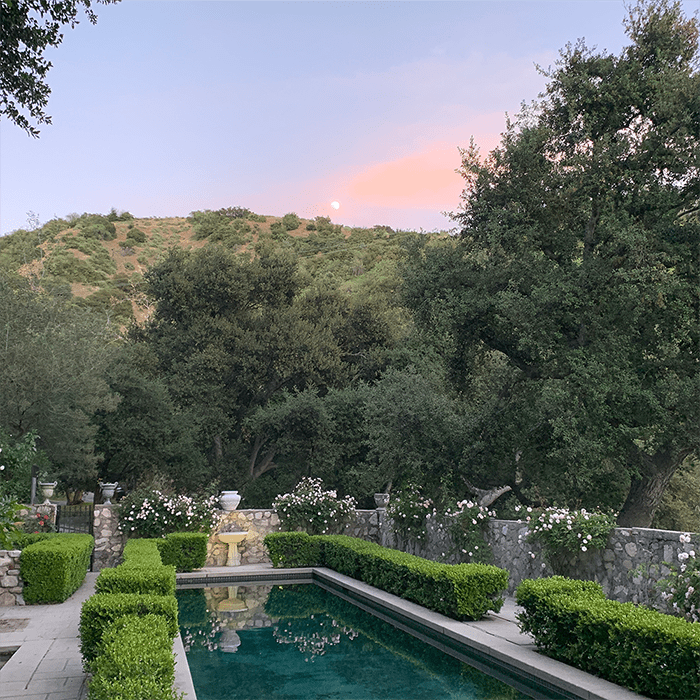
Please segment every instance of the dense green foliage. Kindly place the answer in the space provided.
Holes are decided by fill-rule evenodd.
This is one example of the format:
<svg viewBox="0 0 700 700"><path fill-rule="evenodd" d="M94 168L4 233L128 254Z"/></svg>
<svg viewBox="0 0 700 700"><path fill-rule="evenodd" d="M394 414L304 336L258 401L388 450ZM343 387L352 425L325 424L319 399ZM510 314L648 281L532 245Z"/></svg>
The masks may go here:
<svg viewBox="0 0 700 700"><path fill-rule="evenodd" d="M105 372L113 353L114 337L109 327L98 317L65 305L62 301L48 295L34 292L23 280L0 276L0 325L3 329L3 342L0 346L0 362L3 368L0 378L0 427L22 442L32 433L38 436L36 443L51 462L51 468L65 490L89 487L96 476L97 457L94 452L95 426L91 420L96 410L110 410L117 403L105 379ZM25 471L29 460L23 462ZM46 466L38 459L39 466Z"/></svg>
<svg viewBox="0 0 700 700"><path fill-rule="evenodd" d="M264 543L274 567L285 568L305 567L319 565L321 543L319 539L311 536L305 532L282 532L278 533L269 533L265 538Z"/></svg>
<svg viewBox="0 0 700 700"><path fill-rule="evenodd" d="M553 657L652 698L695 698L700 692L700 632L696 624L627 603L620 603L606 599L599 584L554 577L547 579L523 581L517 590L517 601L524 609L519 618L522 630L533 635L538 648Z"/></svg>
<svg viewBox="0 0 700 700"><path fill-rule="evenodd" d="M171 565L163 565L159 552L158 540L137 539L128 541L124 549L124 562L116 568L107 568L102 570L96 580L95 587L96 593L130 593L153 594L162 596L174 595L176 582L175 573L175 567Z"/></svg>
<svg viewBox="0 0 700 700"><path fill-rule="evenodd" d="M482 564L467 564L451 565L430 561L399 551L385 548L367 541L341 535L310 536L305 533L273 533L264 538L274 566L324 566L458 620L479 620L488 610L499 611L503 603L502 592L507 588L508 572L493 566Z"/></svg>
<svg viewBox="0 0 700 700"><path fill-rule="evenodd" d="M620 510L620 524L649 525L669 482L677 502L660 523L691 522L691 496L672 477L682 467L689 474L700 447L700 305L697 245L700 234L700 75L697 69L698 29L676 3L655 0L632 7L625 25L631 43L616 56L588 49L582 41L563 50L544 94L510 122L499 147L482 159L474 145L462 152L465 189L457 236L341 226L322 216L307 222L291 212L281 217L262 216L240 206L193 212L187 220L134 219L127 213L69 215L0 239L0 319L7 341L0 348L0 427L19 440L32 431L70 497L98 476L133 489L142 484L169 493L211 493L221 488L239 488L247 506L267 506L305 477L320 478L329 488L370 508L374 491L402 492L412 483L420 483L420 497L440 507L509 486L511 515L515 505ZM20 270L27 282L10 277Z"/></svg>
<svg viewBox="0 0 700 700"><path fill-rule="evenodd" d="M279 495L273 502L273 507L276 511L283 529L289 531L302 530L310 534L326 534L342 532L345 525L355 512L355 499L351 496L339 499L335 490L323 490L322 479L304 478L296 486L293 492Z"/></svg>
<svg viewBox="0 0 700 700"><path fill-rule="evenodd" d="M44 454L37 451L36 445L37 439L36 433L31 431L16 439L9 435L0 425L0 496L8 496L25 503L29 501L31 482L32 465L46 466L46 458Z"/></svg>
<svg viewBox="0 0 700 700"><path fill-rule="evenodd" d="M45 603L60 603L72 595L82 584L90 565L90 559L94 546L94 538L87 534L55 534L24 547L20 557L20 571L24 584L23 597L28 604Z"/></svg>
<svg viewBox="0 0 700 700"><path fill-rule="evenodd" d="M182 532L198 532L209 533L217 522L218 505L216 497L201 498L182 495L167 495L157 490L137 489L129 494L121 503L119 511L120 530L129 538L160 538L171 533Z"/></svg>
<svg viewBox="0 0 700 700"><path fill-rule="evenodd" d="M85 602L81 609L80 631L81 641L81 651L84 661L88 664L97 658L101 652L101 644L103 636L115 621L127 615L145 616L152 614L159 615L165 619L172 640L177 634L177 602L173 595L164 596L153 594L119 593L101 593L94 595Z"/></svg>
<svg viewBox="0 0 700 700"><path fill-rule="evenodd" d="M483 160L474 146L464 151L462 171L466 181L458 238L440 247L417 251L406 273L406 298L422 328L445 356L452 381L473 408L470 450L467 454L473 482L508 485L526 502L621 507L620 524L648 526L670 476L700 445L700 374L698 370L700 311L698 254L700 182L700 121L697 22L683 17L680 5L659 0L632 7L625 26L632 43L617 56L595 52L581 42L564 49L540 101L524 108L509 126L499 146Z"/></svg>
<svg viewBox="0 0 700 700"><path fill-rule="evenodd" d="M104 699L137 700L146 697L165 700L174 700L178 697L173 688L174 674L173 638L178 634L177 605L175 597L175 566L162 564L157 540L136 539L128 541L124 550L124 563L115 569L104 569L98 577L96 584L97 593L82 605L80 622L81 650L85 667L93 673L89 694L90 698Z"/></svg>
<svg viewBox="0 0 700 700"><path fill-rule="evenodd" d="M175 532L167 535L162 539L156 541L163 564L174 566L178 572L188 572L205 566L207 557L208 534L200 532Z"/></svg>
<svg viewBox="0 0 700 700"><path fill-rule="evenodd" d="M103 636L102 651L92 664L93 674L89 688L89 700L139 700L146 697L150 700L175 700L180 696L173 690L174 676L174 658L172 650L172 635L164 617L149 614L144 616L127 615L114 622Z"/></svg>

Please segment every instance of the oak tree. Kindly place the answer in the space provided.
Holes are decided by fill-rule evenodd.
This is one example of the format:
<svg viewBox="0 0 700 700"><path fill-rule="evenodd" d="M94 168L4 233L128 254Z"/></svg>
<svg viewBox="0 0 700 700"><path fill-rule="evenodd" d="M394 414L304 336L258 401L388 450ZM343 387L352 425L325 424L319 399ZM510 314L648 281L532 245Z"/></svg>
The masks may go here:
<svg viewBox="0 0 700 700"><path fill-rule="evenodd" d="M618 56L587 48L583 41L565 47L556 66L545 73L550 81L539 101L524 108L508 126L500 145L482 160L474 144L463 152L462 174L466 180L458 239L451 245L425 250L407 276L407 298L421 324L444 344L455 383L470 397L476 382L492 382L492 397L472 436L484 449L474 451L474 467L485 480L505 481L523 496L542 501L597 505L608 494L608 505L621 505L619 524L648 526L671 476L700 446L700 87L697 20L684 17L679 3L655 0L632 7L624 26L631 42ZM489 362L496 373L484 379Z"/></svg>

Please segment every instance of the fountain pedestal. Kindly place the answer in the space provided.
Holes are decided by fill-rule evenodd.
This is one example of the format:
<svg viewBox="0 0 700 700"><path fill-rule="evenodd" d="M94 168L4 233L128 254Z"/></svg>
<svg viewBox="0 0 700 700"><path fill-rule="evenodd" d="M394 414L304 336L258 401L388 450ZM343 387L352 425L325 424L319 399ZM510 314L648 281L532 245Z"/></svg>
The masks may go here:
<svg viewBox="0 0 700 700"><path fill-rule="evenodd" d="M240 565L240 556L238 550L238 543L242 541L247 535L247 531L238 531L234 532L220 532L218 536L220 540L228 545L228 558L225 566L236 566Z"/></svg>

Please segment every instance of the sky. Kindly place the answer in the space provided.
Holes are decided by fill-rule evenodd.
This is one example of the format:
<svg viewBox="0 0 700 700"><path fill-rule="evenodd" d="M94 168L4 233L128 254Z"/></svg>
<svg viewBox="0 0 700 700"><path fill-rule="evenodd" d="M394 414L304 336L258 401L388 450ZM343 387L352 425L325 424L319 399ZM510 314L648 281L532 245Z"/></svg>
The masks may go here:
<svg viewBox="0 0 700 700"><path fill-rule="evenodd" d="M187 216L191 211L238 206L266 215L330 216L334 223L356 226L386 225L399 229L438 231L453 226L445 212L459 211L462 185L459 148L467 148L472 136L483 154L497 146L507 114L516 115L522 103L535 100L547 83L535 66L553 67L563 46L583 37L589 46L615 53L628 43L622 23L627 13L623 0L579 0L519 1L477 0L393 2L277 2L265 0L124 0L116 5L96 5L97 26L83 19L75 29L66 28L62 45L46 53L54 65L46 77L52 91L47 110L53 119L36 140L5 119L0 120L0 234L73 213L107 213L113 208L141 217ZM700 8L700 0L682 2L688 16Z"/></svg>

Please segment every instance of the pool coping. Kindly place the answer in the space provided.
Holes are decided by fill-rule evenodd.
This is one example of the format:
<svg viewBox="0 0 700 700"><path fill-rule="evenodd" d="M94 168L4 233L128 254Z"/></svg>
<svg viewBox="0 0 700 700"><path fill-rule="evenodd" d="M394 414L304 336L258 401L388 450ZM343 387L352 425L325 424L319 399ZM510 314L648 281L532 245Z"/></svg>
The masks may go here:
<svg viewBox="0 0 700 700"><path fill-rule="evenodd" d="M539 653L530 637L519 632L515 618L513 600L508 601L508 614L489 614L477 622L459 622L364 583L326 568L316 567L289 569L275 569L268 565L249 565L236 567L213 567L177 575L178 588L225 585L229 582L239 583L252 582L316 583L354 602L364 601L371 612L379 605L393 615L430 630L430 637L444 640L445 644L456 643L465 647L497 666L540 683L576 700L641 700L641 695ZM178 670L176 661L176 684L180 691L187 691L186 700L197 700L188 667Z"/></svg>

